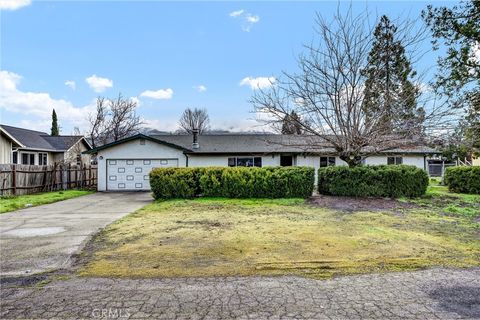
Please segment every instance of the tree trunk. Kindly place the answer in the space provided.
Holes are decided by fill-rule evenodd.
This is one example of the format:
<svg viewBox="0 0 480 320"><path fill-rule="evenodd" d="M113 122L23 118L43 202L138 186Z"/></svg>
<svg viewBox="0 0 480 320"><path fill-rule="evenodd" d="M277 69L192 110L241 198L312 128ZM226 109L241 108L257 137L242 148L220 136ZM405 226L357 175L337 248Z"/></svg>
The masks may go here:
<svg viewBox="0 0 480 320"><path fill-rule="evenodd" d="M355 167L361 165L362 157L359 155L354 155L348 154L350 155L340 155L339 158L347 163L349 167Z"/></svg>

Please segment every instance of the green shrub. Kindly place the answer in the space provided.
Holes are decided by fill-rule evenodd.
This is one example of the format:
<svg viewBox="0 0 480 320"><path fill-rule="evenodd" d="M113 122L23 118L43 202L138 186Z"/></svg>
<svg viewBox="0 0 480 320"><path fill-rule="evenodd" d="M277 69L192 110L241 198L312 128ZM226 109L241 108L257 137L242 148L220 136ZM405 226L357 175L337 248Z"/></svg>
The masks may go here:
<svg viewBox="0 0 480 320"><path fill-rule="evenodd" d="M349 168L345 166L321 168L318 171L318 189L319 193L324 194L342 196L367 197L390 197L394 198L403 197L417 197L425 194L429 181L428 175L425 171L414 166L400 165L381 165L379 166L361 166Z"/></svg>
<svg viewBox="0 0 480 320"><path fill-rule="evenodd" d="M198 188L197 184L198 170L197 168L155 168L150 173L150 186L156 200L157 199L182 198L193 198L196 194Z"/></svg>
<svg viewBox="0 0 480 320"><path fill-rule="evenodd" d="M314 186L314 169L305 167L267 167L263 168L249 167L238 167L232 168L211 167L207 168L176 168L154 169L150 175L150 182L155 198L190 198L196 196L240 198L265 198L308 197L312 194Z"/></svg>
<svg viewBox="0 0 480 320"><path fill-rule="evenodd" d="M460 166L458 167L453 167L447 168L445 174L444 178L444 182L448 187L450 191L454 192L463 193L480 194L480 167L470 166L471 167Z"/></svg>

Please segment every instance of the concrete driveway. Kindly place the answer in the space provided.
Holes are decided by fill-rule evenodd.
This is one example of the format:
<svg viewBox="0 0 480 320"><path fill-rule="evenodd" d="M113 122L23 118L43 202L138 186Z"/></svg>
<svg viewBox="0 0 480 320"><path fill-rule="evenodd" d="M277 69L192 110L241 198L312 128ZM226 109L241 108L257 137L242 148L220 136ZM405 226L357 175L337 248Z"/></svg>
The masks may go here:
<svg viewBox="0 0 480 320"><path fill-rule="evenodd" d="M152 201L150 193L97 193L90 195L8 213L0 214L0 276L18 276L66 268L70 267L72 255L79 252L92 235L102 228L114 221L142 207Z"/></svg>

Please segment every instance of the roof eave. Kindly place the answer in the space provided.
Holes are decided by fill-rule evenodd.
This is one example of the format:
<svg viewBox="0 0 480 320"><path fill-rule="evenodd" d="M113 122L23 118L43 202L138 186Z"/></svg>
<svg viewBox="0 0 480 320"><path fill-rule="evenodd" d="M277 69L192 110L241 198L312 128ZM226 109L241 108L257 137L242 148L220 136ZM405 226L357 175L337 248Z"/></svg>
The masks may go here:
<svg viewBox="0 0 480 320"><path fill-rule="evenodd" d="M186 152L192 152L192 150L187 149L175 144L158 139L142 134L137 134L117 141L112 142L96 148L93 148L90 150L82 152L84 154L93 154L97 153L102 150L103 150L131 141L142 138L147 140L165 145L177 149L181 150L185 153Z"/></svg>
<svg viewBox="0 0 480 320"><path fill-rule="evenodd" d="M6 135L10 140L14 142L20 147L25 147L25 145L24 145L18 140L10 134L7 130L0 126L0 131Z"/></svg>

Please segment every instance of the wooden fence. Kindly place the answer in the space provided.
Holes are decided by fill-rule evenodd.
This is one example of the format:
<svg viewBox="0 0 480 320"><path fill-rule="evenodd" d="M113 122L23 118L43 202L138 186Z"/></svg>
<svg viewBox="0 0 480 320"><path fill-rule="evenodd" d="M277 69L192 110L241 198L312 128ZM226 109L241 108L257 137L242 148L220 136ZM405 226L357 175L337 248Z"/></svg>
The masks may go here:
<svg viewBox="0 0 480 320"><path fill-rule="evenodd" d="M46 166L10 164L0 164L0 195L16 195L29 194L41 192L62 190L88 188L95 188L97 184L97 170L96 166L61 164L55 164Z"/></svg>

